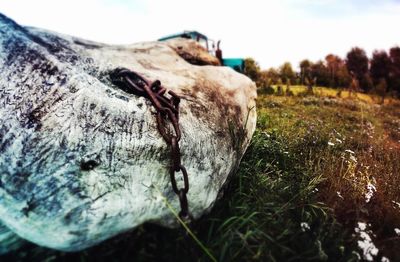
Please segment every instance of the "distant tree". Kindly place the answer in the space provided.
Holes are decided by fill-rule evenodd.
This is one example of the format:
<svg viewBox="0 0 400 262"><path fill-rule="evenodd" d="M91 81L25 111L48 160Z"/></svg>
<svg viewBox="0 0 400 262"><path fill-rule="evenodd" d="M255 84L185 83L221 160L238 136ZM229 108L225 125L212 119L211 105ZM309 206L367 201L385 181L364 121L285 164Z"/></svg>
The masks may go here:
<svg viewBox="0 0 400 262"><path fill-rule="evenodd" d="M264 70L265 71L260 71L258 80L256 81L257 85L263 93L267 94L271 94L274 93L274 90L271 85L272 85L272 81L269 77L268 74L268 72Z"/></svg>
<svg viewBox="0 0 400 262"><path fill-rule="evenodd" d="M266 71L265 70L258 72L258 80L257 80L259 84L258 86L262 88L268 86L270 81L269 82L269 78Z"/></svg>
<svg viewBox="0 0 400 262"><path fill-rule="evenodd" d="M343 60L338 56L333 54L329 54L325 57L326 65L327 69L329 73L329 87L338 87L338 75L340 68L343 64Z"/></svg>
<svg viewBox="0 0 400 262"><path fill-rule="evenodd" d="M304 85L305 77L309 75L311 72L311 70L312 62L307 59L305 59L301 61L299 65L300 69L300 81L301 85Z"/></svg>
<svg viewBox="0 0 400 262"><path fill-rule="evenodd" d="M316 79L316 83L315 81L314 85L323 86L328 86L329 84L329 73L327 68L322 60L319 60L311 66L311 76Z"/></svg>
<svg viewBox="0 0 400 262"><path fill-rule="evenodd" d="M337 86L343 88L347 88L350 84L351 80L351 76L343 60L342 63L339 68L336 74L337 74Z"/></svg>
<svg viewBox="0 0 400 262"><path fill-rule="evenodd" d="M252 58L246 58L244 62L245 63L244 74L250 78L252 80L257 83L257 82L259 79L261 70L259 64Z"/></svg>
<svg viewBox="0 0 400 262"><path fill-rule="evenodd" d="M385 50L380 51L374 50L370 65L370 74L374 87L375 92L382 97L382 104L384 101L384 99L387 92L389 79L390 71L392 66L391 63L391 59Z"/></svg>
<svg viewBox="0 0 400 262"><path fill-rule="evenodd" d="M313 92L313 87L316 83L317 79L316 77L312 78L311 75L305 77L305 83L307 87L306 95L307 93L307 95L311 95L315 92Z"/></svg>
<svg viewBox="0 0 400 262"><path fill-rule="evenodd" d="M365 74L364 76L360 81L360 86L362 89L363 90L367 92L372 90L374 87L372 79L369 73Z"/></svg>
<svg viewBox="0 0 400 262"><path fill-rule="evenodd" d="M355 92L359 91L359 82L357 78L354 73L351 72L350 74L351 76L351 81L349 87L349 97L352 97L352 94Z"/></svg>
<svg viewBox="0 0 400 262"><path fill-rule="evenodd" d="M359 82L359 83L363 89L367 91L371 88L370 84L370 80L368 78L368 65L369 61L365 51L362 49L358 47L354 47L347 53L346 60L346 65L349 72L352 72Z"/></svg>
<svg viewBox="0 0 400 262"><path fill-rule="evenodd" d="M277 84L279 77L280 79L278 70L272 67L266 71L266 74L269 79L270 79L272 84Z"/></svg>
<svg viewBox="0 0 400 262"><path fill-rule="evenodd" d="M292 82L295 82L295 77L296 75L294 71L290 62L286 62L280 67L279 71L281 79L284 79L286 84L286 80L288 79Z"/></svg>
<svg viewBox="0 0 400 262"><path fill-rule="evenodd" d="M383 78L387 81L389 77L391 66L391 60L389 56L385 50L380 51L374 50L370 65L370 74L373 81L374 85L377 85L381 80Z"/></svg>
<svg viewBox="0 0 400 262"><path fill-rule="evenodd" d="M291 90L290 85L291 87L291 82L289 78L286 80L286 88L285 95L288 96L293 96L294 94Z"/></svg>
<svg viewBox="0 0 400 262"><path fill-rule="evenodd" d="M277 90L276 95L280 96L284 95L282 84L282 81L280 77L277 82Z"/></svg>
<svg viewBox="0 0 400 262"><path fill-rule="evenodd" d="M389 77L389 82L388 84L390 89L397 92L399 96L400 94L400 47L397 46L390 49L389 53L391 62L391 67Z"/></svg>
<svg viewBox="0 0 400 262"><path fill-rule="evenodd" d="M375 91L381 98L381 104L384 104L384 100L387 93L387 82L385 78L380 78L379 82L377 83L375 87Z"/></svg>

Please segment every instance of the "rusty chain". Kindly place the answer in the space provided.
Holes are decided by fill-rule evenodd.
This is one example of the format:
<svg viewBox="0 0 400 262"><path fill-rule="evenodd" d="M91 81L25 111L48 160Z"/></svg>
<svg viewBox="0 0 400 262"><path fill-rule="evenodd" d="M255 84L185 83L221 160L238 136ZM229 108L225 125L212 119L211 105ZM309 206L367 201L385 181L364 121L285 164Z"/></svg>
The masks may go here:
<svg viewBox="0 0 400 262"><path fill-rule="evenodd" d="M174 92L163 87L159 80L152 82L149 81L135 72L123 68L121 69L116 69L111 75L112 82L125 91L140 96L142 96L150 100L157 113L156 118L158 131L170 148L171 152L171 157L170 170L169 170L172 189L179 199L181 209L179 213L180 218L186 222L190 222L192 218L189 211L187 196L189 189L189 181L186 169L181 162L181 154L179 146L179 142L181 138L181 131L179 125L179 109L180 97ZM176 175L180 172L182 173L183 181L183 188L179 188L176 179ZM171 130L167 121L172 125L173 133ZM165 96L167 93L170 97L169 98Z"/></svg>

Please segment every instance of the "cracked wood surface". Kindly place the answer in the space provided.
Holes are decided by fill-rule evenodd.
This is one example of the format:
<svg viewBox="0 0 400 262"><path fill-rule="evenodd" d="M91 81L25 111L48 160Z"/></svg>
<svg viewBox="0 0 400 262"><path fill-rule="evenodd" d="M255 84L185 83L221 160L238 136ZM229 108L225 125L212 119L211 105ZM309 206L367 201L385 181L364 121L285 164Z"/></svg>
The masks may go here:
<svg viewBox="0 0 400 262"><path fill-rule="evenodd" d="M180 116L182 139L180 143L183 162L189 173L190 189L188 194L189 206L195 218L210 210L229 176L236 170L255 129L256 117L255 105L256 87L250 79L225 67L191 65L175 52L167 43L150 42L127 45L107 45L30 27L22 27L0 13L0 225L0 250L9 242L14 243L17 236L40 245L61 250L74 251L83 249L146 222L151 222L170 227L176 226L176 220L163 202L163 196L178 210L179 203L170 185L168 169L169 161L169 150L157 130L153 107L146 99L125 92L112 84L109 75L116 67L124 67L137 72L152 80L159 79L165 87L175 92L182 97ZM8 241L1 242L2 233Z"/></svg>

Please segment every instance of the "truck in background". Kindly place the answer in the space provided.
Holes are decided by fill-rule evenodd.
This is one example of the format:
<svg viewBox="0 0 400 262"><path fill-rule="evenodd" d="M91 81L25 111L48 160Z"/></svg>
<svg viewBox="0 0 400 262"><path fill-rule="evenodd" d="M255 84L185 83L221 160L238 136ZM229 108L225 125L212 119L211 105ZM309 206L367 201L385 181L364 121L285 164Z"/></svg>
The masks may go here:
<svg viewBox="0 0 400 262"><path fill-rule="evenodd" d="M185 32L169 35L158 39L158 41L165 41L170 39L179 38L183 38L192 39L196 41L201 45L212 55L218 58L221 64L221 65L231 67L236 71L242 73L244 72L244 67L245 63L243 58L223 58L222 51L219 46L220 46L220 40L215 44L214 40L208 38L207 36L196 31L183 31Z"/></svg>

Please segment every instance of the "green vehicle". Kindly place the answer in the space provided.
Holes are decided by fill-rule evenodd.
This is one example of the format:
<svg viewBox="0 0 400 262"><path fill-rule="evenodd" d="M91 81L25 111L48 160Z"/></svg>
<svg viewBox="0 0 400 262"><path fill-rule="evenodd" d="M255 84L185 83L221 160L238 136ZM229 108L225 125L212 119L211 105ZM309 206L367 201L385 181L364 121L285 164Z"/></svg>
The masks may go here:
<svg viewBox="0 0 400 262"><path fill-rule="evenodd" d="M216 49L215 46L215 41L208 38L207 36L196 31L183 31L185 32L170 35L162 38L158 39L158 41L165 41L170 39L179 38L183 38L192 39L198 42L212 55L218 58L223 66L227 66L232 68L238 72L243 73L244 71L244 58L222 58L222 51L219 47L220 41L217 42Z"/></svg>

